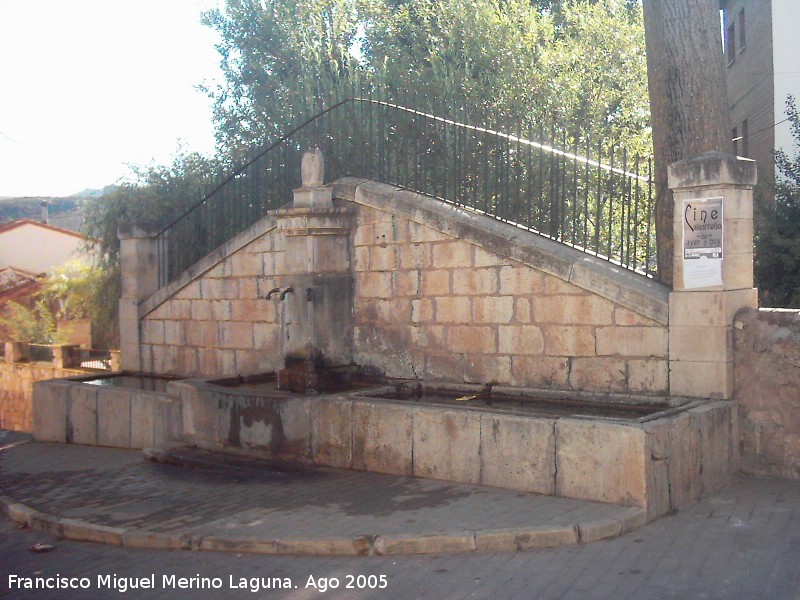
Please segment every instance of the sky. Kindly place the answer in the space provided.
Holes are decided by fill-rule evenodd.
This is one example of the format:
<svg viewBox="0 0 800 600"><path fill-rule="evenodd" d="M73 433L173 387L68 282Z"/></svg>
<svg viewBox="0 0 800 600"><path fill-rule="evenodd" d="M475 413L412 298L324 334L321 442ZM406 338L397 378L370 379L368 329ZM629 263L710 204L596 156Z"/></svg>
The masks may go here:
<svg viewBox="0 0 800 600"><path fill-rule="evenodd" d="M169 163L180 147L212 155L214 144L211 102L195 85L222 82L215 32L200 23L201 11L217 5L217 0L0 0L0 196L64 196L114 183L129 173L128 164Z"/></svg>

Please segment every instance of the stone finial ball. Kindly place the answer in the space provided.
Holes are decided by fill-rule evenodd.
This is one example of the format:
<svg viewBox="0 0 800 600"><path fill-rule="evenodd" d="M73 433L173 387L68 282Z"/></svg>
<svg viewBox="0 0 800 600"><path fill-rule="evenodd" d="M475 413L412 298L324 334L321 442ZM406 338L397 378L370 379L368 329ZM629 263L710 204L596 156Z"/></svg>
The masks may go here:
<svg viewBox="0 0 800 600"><path fill-rule="evenodd" d="M324 158L323 154L319 148L304 152L301 163L301 176L303 188L311 188L322 187L324 178Z"/></svg>

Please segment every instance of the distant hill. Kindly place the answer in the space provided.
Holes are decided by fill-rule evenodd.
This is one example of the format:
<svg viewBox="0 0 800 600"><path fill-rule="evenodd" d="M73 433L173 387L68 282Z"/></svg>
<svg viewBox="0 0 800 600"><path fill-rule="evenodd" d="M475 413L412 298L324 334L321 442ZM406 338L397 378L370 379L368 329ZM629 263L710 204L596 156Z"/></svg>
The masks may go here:
<svg viewBox="0 0 800 600"><path fill-rule="evenodd" d="M45 197L0 198L0 223L12 221L25 218L35 220L40 220L42 215L41 204L43 199L48 202L48 222L52 225L75 231L80 231L82 220L80 210L82 198L76 196L59 198Z"/></svg>
<svg viewBox="0 0 800 600"><path fill-rule="evenodd" d="M101 196L105 193L111 191L118 186L113 185L109 185L102 189L94 189L88 188L81 191L72 195L71 197L82 198L96 198Z"/></svg>

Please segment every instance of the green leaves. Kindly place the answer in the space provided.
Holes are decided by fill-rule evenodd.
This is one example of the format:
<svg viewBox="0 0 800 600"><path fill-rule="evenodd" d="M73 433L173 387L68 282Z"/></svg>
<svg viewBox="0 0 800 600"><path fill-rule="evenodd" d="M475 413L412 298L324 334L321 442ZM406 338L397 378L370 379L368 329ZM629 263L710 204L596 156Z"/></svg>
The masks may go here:
<svg viewBox="0 0 800 600"><path fill-rule="evenodd" d="M782 151L776 152L776 163L779 173L774 191L774 200L764 197L763 190L756 198L757 211L756 216L755 269L756 280L759 290L761 304L768 307L800 308L800 120L794 98L789 96L786 103L786 111L790 121L793 136L797 143L797 152L792 159Z"/></svg>
<svg viewBox="0 0 800 600"><path fill-rule="evenodd" d="M102 196L88 200L83 208L84 220L84 233L87 237L87 250L94 257L95 265L82 282L79 277L63 285L65 290L53 290L57 294L67 290L70 294L77 288L81 289L81 300L73 296L68 303L69 310L85 309L93 320L93 335L99 347L113 347L117 342L117 301L120 296L118 225L123 222L144 222L164 226L202 198L220 176L230 170L230 166L195 153L178 153L170 165L131 166L131 179L119 185L107 188ZM61 287L53 283L52 288Z"/></svg>
<svg viewBox="0 0 800 600"><path fill-rule="evenodd" d="M641 5L625 0L534 2L525 0L285 0L228 0L223 9L208 12L204 20L221 35L220 51L226 83L208 94L214 99L220 149L236 161L246 154L248 145L262 144L330 104L333 92L357 77L368 77L380 83L396 101L411 96L419 109L441 115L468 114L472 122L505 129L549 127L555 121L572 132L571 137L613 140L626 146L630 153L650 151L648 96Z"/></svg>
<svg viewBox="0 0 800 600"><path fill-rule="evenodd" d="M132 166L129 180L105 190L102 196L88 200L83 208L84 218L84 233L88 238L88 249L99 261L114 263L118 260L119 244L117 237L117 226L123 222L146 222L163 226L205 195L217 177L229 170L230 166L194 153L178 153L170 165L158 165Z"/></svg>
<svg viewBox="0 0 800 600"><path fill-rule="evenodd" d="M12 341L23 341L35 344L56 344L64 342L64 336L58 330L53 316L44 300L40 298L32 309L12 301L7 301L4 305L5 316L0 319L0 326L5 328Z"/></svg>
<svg viewBox="0 0 800 600"><path fill-rule="evenodd" d="M350 53L357 35L359 21L354 0L227 0L224 9L215 9L204 14L204 22L219 33L221 41L218 47L225 79L225 85L206 91L214 102L214 112L217 123L217 138L221 148L231 157L242 158L247 147L264 143L320 109L320 98L333 89L357 67L355 58Z"/></svg>

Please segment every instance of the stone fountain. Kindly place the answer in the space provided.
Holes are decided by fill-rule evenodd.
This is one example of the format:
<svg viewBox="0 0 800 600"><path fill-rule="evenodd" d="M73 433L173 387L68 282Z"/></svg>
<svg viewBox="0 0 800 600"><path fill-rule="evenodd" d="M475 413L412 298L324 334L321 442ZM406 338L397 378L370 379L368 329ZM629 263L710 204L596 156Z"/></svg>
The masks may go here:
<svg viewBox="0 0 800 600"><path fill-rule="evenodd" d="M331 368L351 365L353 356L353 279L350 262L349 240L354 214L352 209L333 206L331 187L324 187L324 157L318 148L304 153L301 166L302 186L294 191L294 206L276 212L278 227L286 239L286 263L281 277L264 280L265 298L278 301L281 328L280 353L286 363L277 376L278 388L297 392L322 391L326 374Z"/></svg>

